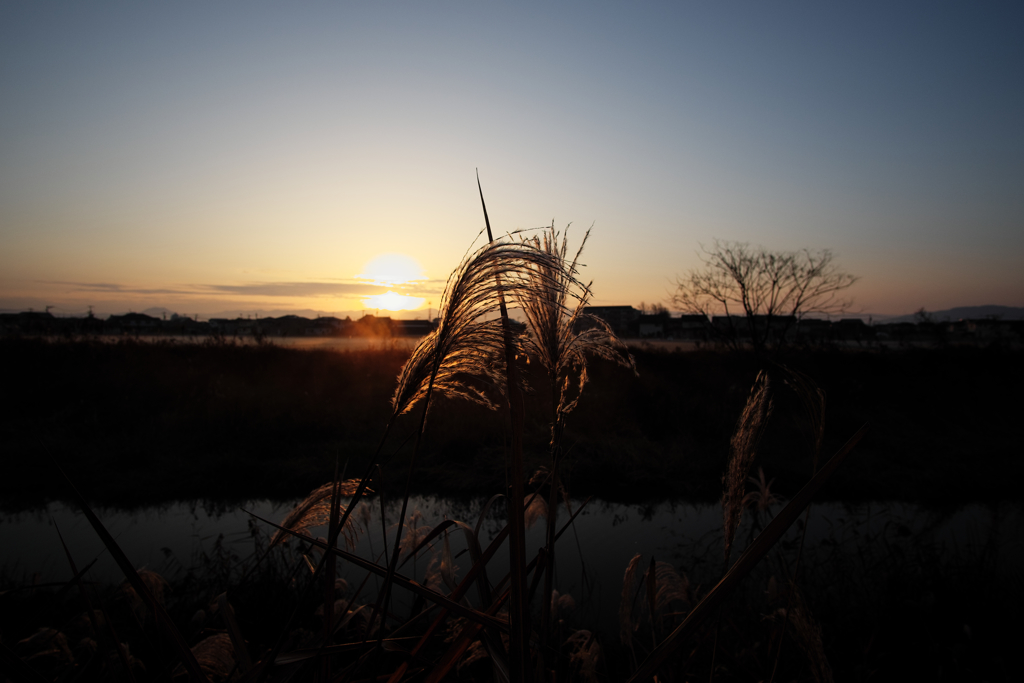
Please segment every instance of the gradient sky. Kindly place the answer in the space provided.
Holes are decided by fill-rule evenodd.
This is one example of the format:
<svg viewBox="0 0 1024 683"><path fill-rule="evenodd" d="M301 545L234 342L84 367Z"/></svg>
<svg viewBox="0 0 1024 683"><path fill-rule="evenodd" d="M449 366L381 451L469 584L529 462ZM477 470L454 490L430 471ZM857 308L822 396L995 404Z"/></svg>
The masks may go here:
<svg viewBox="0 0 1024 683"><path fill-rule="evenodd" d="M493 226L500 231L554 224L577 239L593 225L584 260L599 304L665 303L675 277L698 265L697 250L715 238L747 241L775 249L832 248L844 269L862 278L850 292L859 311L888 315L980 304L1024 306L1024 4L919 2L514 3L0 2L0 309L53 306L56 313L121 312L159 306L200 316L227 311L358 311L369 294L401 289L373 279L366 266L382 254L405 254L420 265L419 280L402 291L437 305L442 284L483 226L473 171L479 166Z"/></svg>

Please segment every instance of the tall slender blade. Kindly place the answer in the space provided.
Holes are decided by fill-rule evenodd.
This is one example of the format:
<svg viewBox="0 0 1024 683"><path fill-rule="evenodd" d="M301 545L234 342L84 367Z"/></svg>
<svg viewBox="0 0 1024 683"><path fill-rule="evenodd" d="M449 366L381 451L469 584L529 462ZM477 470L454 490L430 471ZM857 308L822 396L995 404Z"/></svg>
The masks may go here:
<svg viewBox="0 0 1024 683"><path fill-rule="evenodd" d="M476 176L478 184L478 188L481 200L487 233L489 242L493 242L493 237L482 191L482 187L480 181L478 169L476 171Z"/></svg>
<svg viewBox="0 0 1024 683"><path fill-rule="evenodd" d="M393 580L395 584L423 597L429 601L469 620L506 630L505 624L500 620L490 619L480 612L456 602L445 596L395 571ZM326 542L304 536L268 520L250 511L245 511L251 516L290 535L300 538L308 544L319 548L327 552L333 552L339 557L352 564L382 577L386 577L389 572L387 568L336 547L329 548Z"/></svg>
<svg viewBox="0 0 1024 683"><path fill-rule="evenodd" d="M504 297L499 298L499 306L504 332L507 390L511 428L511 458L507 465L507 475L511 489L508 500L511 590L509 613L510 618L509 659L510 678L514 681L528 681L533 677L528 657L529 627L529 610L526 586L525 531L523 512L524 497L522 444L523 438L523 406L512 330ZM477 179L489 241L493 242L493 238L477 170Z"/></svg>
<svg viewBox="0 0 1024 683"><path fill-rule="evenodd" d="M0 671L19 683L48 683L50 682L29 665L3 642L0 642Z"/></svg>
<svg viewBox="0 0 1024 683"><path fill-rule="evenodd" d="M769 551L785 532L867 431L869 426L865 424L848 441L771 521L719 582L690 612L680 625L659 645L655 648L628 682L637 683L650 680L671 653L705 621L713 614L724 599L735 590L738 584Z"/></svg>
<svg viewBox="0 0 1024 683"><path fill-rule="evenodd" d="M201 669L193 653L163 607L156 601L127 557L94 513L84 498L53 458L50 459L71 488L82 511L136 592L144 601L151 611L173 647L192 680L208 683L208 679Z"/></svg>
<svg viewBox="0 0 1024 683"><path fill-rule="evenodd" d="M71 580L78 588L86 603L88 619L96 639L103 643L103 637L96 621L93 605L88 593L81 584L80 578L81 574L78 569L59 529L57 522L51 518L51 522L54 526L74 576ZM132 683L136 680L126 653L124 646L114 633L113 646L116 651L128 678ZM105 618L109 630L113 631L113 625Z"/></svg>

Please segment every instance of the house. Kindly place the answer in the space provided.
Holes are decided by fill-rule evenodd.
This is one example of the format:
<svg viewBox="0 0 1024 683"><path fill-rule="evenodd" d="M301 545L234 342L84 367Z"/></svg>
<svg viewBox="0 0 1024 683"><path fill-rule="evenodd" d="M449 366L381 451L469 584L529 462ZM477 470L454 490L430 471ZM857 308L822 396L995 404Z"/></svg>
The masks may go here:
<svg viewBox="0 0 1024 683"><path fill-rule="evenodd" d="M434 321L415 319L417 320L397 320L393 321L393 327L395 335L414 336L424 336L437 327Z"/></svg>
<svg viewBox="0 0 1024 683"><path fill-rule="evenodd" d="M639 334L639 320L642 312L630 306L589 306L584 308L583 313L599 318L607 323L618 337L633 337Z"/></svg>
<svg viewBox="0 0 1024 683"><path fill-rule="evenodd" d="M117 332L134 334L152 334L161 330L162 324L161 319L144 314L138 313L128 313L123 315L112 315L108 317L106 323L107 327L107 331L117 333Z"/></svg>
<svg viewBox="0 0 1024 683"><path fill-rule="evenodd" d="M668 312L654 314L640 314L637 321L638 329L638 333L641 338L652 337L664 337L666 324L670 317Z"/></svg>
<svg viewBox="0 0 1024 683"><path fill-rule="evenodd" d="M795 330L795 335L798 340L802 342L811 342L824 341L829 339L832 333L832 322L826 319L809 318L805 318L798 321Z"/></svg>
<svg viewBox="0 0 1024 683"><path fill-rule="evenodd" d="M751 341L756 336L761 344L774 345L792 338L797 320L795 316L775 316L757 315L750 317L743 315L714 316L712 320L712 327L718 336L727 340L744 342Z"/></svg>
<svg viewBox="0 0 1024 683"><path fill-rule="evenodd" d="M677 317L671 317L666 320L664 326L664 333L666 337L673 339L707 341L711 321L707 316L699 314L684 314Z"/></svg>
<svg viewBox="0 0 1024 683"><path fill-rule="evenodd" d="M358 336L375 337L388 337L392 336L393 330L393 320L389 317L379 317L371 314L367 314L355 322L346 331L346 333Z"/></svg>
<svg viewBox="0 0 1024 683"><path fill-rule="evenodd" d="M862 319L856 318L843 318L833 325L835 336L842 340L855 341L859 342L873 336L871 328L868 327Z"/></svg>
<svg viewBox="0 0 1024 683"><path fill-rule="evenodd" d="M37 334L44 334L51 333L54 329L57 319L49 312L28 311L18 313L0 314L0 329L6 333Z"/></svg>

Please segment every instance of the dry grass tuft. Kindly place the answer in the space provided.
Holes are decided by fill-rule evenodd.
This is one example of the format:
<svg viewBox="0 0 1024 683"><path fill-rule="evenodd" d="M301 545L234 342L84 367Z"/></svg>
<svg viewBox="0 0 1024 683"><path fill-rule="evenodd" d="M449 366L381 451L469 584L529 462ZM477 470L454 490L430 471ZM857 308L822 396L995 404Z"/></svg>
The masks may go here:
<svg viewBox="0 0 1024 683"><path fill-rule="evenodd" d="M403 527L403 533L401 537L399 557L406 556L420 545L420 544L431 533L431 526L423 526L423 513L419 510L414 510L407 518ZM388 531L396 530L398 525L392 525Z"/></svg>
<svg viewBox="0 0 1024 683"><path fill-rule="evenodd" d="M689 579L684 575L680 575L669 562L657 561L654 568L654 580L656 585L654 606L656 614L662 614L669 608L672 603L682 602L688 606L693 604L693 597L691 593Z"/></svg>
<svg viewBox="0 0 1024 683"><path fill-rule="evenodd" d="M539 495L535 495L525 496L524 517L524 524L526 529L530 528L538 521L542 518L546 518L548 513L548 507L546 501Z"/></svg>
<svg viewBox="0 0 1024 683"><path fill-rule="evenodd" d="M742 517L747 479L760 442L773 409L771 384L768 374L762 370L756 378L745 406L736 431L731 441L731 454L726 474L723 478L724 489L722 503L723 507L725 544L724 551L725 564L728 564L734 538Z"/></svg>
<svg viewBox="0 0 1024 683"><path fill-rule="evenodd" d="M219 683L229 680L236 667L234 648L228 634L216 634L206 638L191 648L194 655L200 667L212 683ZM174 679L185 679L186 675L184 668L179 664L171 674Z"/></svg>
<svg viewBox="0 0 1024 683"><path fill-rule="evenodd" d="M563 616L567 615L575 609L575 599L569 594L561 594L556 590L552 591L551 610L552 618L557 620Z"/></svg>
<svg viewBox="0 0 1024 683"><path fill-rule="evenodd" d="M633 634L638 631L645 621L649 621L651 628L655 629L659 619L669 614L669 607L683 602L687 608L695 604L688 578L684 575L680 575L670 563L652 560L647 571L640 572L641 555L637 554L630 562L624 575L619 611L620 627L620 637L624 644L630 645ZM645 595L645 599L639 599L642 591ZM682 612L670 612L674 615Z"/></svg>
<svg viewBox="0 0 1024 683"><path fill-rule="evenodd" d="M642 556L638 553L632 558L625 571L623 580L619 611L620 637L623 643L629 645L632 639L632 635L636 627L633 620L633 605L637 572Z"/></svg>
<svg viewBox="0 0 1024 683"><path fill-rule="evenodd" d="M497 406L487 394L487 390L499 392L505 379L505 353L503 323L496 317L504 299L521 299L521 291L528 286L527 272L558 272L559 264L555 258L531 243L496 240L481 248L464 260L449 278L441 302L438 328L423 338L402 370L392 400L394 415L404 414L427 395L433 375L433 389L448 397L461 397L493 409ZM469 383L470 377L481 383L483 387Z"/></svg>
<svg viewBox="0 0 1024 683"><path fill-rule="evenodd" d="M137 574L158 605L164 605L164 596L169 584L164 577L157 573L146 569L140 569ZM121 592L132 610L142 623L151 615L144 601L129 582L125 581L121 586Z"/></svg>
<svg viewBox="0 0 1024 683"><path fill-rule="evenodd" d="M797 643L806 656L813 676L816 683L832 683L833 679L832 670L824 650L821 626L813 616L796 586L791 586L791 605L788 615L788 621L794 626L790 632ZM786 620L787 612L786 608L779 608L776 612L779 618Z"/></svg>
<svg viewBox="0 0 1024 683"><path fill-rule="evenodd" d="M569 659L578 680L590 682L595 682L599 679L597 669L600 658L600 647L593 633L587 630L575 631L565 642L570 646Z"/></svg>
<svg viewBox="0 0 1024 683"><path fill-rule="evenodd" d="M756 512L761 513L768 512L771 506L780 502L780 499L771 492L771 486L775 479L767 480L762 467L758 467L758 477L749 476L748 481L756 487L745 495L742 502L744 507L750 506L754 508Z"/></svg>
<svg viewBox="0 0 1024 683"><path fill-rule="evenodd" d="M488 658L490 656L480 640L475 640L468 648L466 652L459 661L457 667L457 671L461 673L463 668L475 662Z"/></svg>
<svg viewBox="0 0 1024 683"><path fill-rule="evenodd" d="M567 233L561 234L552 226L539 236L527 238L523 241L548 256L547 260L528 264L524 286L516 291L516 301L526 316L529 334L524 343L527 355L538 360L548 373L559 393L556 405L556 424L575 408L588 378L586 369L588 355L606 358L636 371L635 361L626 348L603 320L583 312L591 297L590 284L584 285L577 279L580 255L589 236L588 229L574 258L570 261L567 256Z"/></svg>
<svg viewBox="0 0 1024 683"><path fill-rule="evenodd" d="M313 491L289 513L281 523L282 527L297 532L313 527L325 525L330 521L332 492L334 487L334 482L323 485ZM340 532L350 549L354 548L358 539L358 533L355 525L350 518ZM340 496L352 496L357 492L360 482L351 478L340 483ZM289 534L279 529L271 538L270 547L287 542ZM367 488L366 493L373 492Z"/></svg>
<svg viewBox="0 0 1024 683"><path fill-rule="evenodd" d="M798 398L804 410L809 423L810 448L813 462L813 469L817 471L824 438L826 398L824 391L807 375L791 368L782 366L786 374L785 384L791 388Z"/></svg>

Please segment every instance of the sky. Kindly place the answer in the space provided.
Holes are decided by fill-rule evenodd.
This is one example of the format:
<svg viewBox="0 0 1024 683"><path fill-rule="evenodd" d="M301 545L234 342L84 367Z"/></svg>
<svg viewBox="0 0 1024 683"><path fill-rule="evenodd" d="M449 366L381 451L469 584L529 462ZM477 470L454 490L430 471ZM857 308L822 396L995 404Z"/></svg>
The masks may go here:
<svg viewBox="0 0 1024 683"><path fill-rule="evenodd" d="M598 305L668 303L677 277L700 265L700 249L717 239L747 242L774 250L831 249L842 269L860 278L848 293L855 312L889 315L983 304L1024 305L1024 3L599 2L318 2L0 2L0 309L109 314L159 307L190 315L308 311L326 314L380 310L381 300L415 318L436 310L443 284L484 227L474 171L479 170L493 228L500 233L549 225L568 230L573 249L591 228L582 259Z"/></svg>

